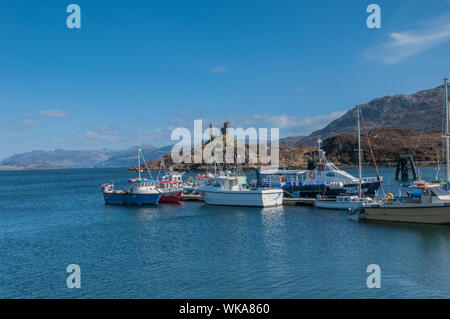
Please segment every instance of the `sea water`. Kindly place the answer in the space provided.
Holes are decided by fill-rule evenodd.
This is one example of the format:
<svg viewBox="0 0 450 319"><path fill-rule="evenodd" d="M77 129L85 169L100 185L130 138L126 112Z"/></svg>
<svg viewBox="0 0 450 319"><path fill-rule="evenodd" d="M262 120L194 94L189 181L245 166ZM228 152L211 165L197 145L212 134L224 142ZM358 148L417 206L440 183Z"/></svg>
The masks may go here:
<svg viewBox="0 0 450 319"><path fill-rule="evenodd" d="M265 209L209 206L202 202L183 202L179 204L161 204L157 207L135 207L105 206L101 190L101 183L112 182L125 187L129 178L135 176L125 168L109 169L86 169L0 172L0 297L5 298L317 298L450 298L450 226L358 221L344 212L317 210L312 207L286 206ZM372 264L380 265L381 272L381 288L369 289L366 282L369 275L366 268ZM70 264L79 265L81 288L68 288L66 281L69 274L65 271ZM386 190L397 193L400 184L394 180L395 169L381 168ZM435 168L421 168L422 176L429 180L435 176ZM364 169L364 175L375 176L374 169ZM349 173L356 174L357 169L349 169Z"/></svg>

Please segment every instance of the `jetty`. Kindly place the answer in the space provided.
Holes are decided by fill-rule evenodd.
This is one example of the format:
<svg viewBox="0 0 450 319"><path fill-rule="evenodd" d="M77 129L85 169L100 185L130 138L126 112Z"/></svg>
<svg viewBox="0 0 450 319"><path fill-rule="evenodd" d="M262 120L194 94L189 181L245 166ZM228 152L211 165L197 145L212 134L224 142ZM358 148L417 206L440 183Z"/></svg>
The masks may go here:
<svg viewBox="0 0 450 319"><path fill-rule="evenodd" d="M315 200L314 198L289 198L285 197L284 196L282 205L299 206L314 206Z"/></svg>
<svg viewBox="0 0 450 319"><path fill-rule="evenodd" d="M203 201L201 195L197 194L183 194L180 199L182 201Z"/></svg>

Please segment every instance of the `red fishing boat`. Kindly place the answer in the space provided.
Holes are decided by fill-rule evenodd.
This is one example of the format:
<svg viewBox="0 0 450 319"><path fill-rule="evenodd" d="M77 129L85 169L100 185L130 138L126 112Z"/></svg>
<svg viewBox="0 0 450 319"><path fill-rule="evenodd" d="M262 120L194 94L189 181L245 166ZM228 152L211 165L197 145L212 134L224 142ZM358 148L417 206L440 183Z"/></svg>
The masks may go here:
<svg viewBox="0 0 450 319"><path fill-rule="evenodd" d="M181 183L181 181L173 180L162 180L158 181L158 190L161 192L162 196L160 200L160 203L176 203L180 201L181 197L183 194Z"/></svg>

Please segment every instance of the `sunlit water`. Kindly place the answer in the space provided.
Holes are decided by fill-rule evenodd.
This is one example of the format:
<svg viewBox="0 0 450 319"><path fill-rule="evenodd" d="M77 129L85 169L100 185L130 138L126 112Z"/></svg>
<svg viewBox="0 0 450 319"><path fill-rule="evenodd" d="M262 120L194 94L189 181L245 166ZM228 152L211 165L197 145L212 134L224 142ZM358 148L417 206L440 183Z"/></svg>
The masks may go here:
<svg viewBox="0 0 450 319"><path fill-rule="evenodd" d="M124 185L132 175L124 169L86 169L82 170L64 170L0 172L0 297L61 298L364 298L397 298L450 297L450 226L439 226L355 221L344 212L317 210L311 207L289 206L268 209L209 206L200 202L185 202L181 204L162 204L158 207L133 207L105 206L100 189L100 184L111 181ZM81 266L81 289L69 289L66 285L66 266L73 263ZM369 264L378 264L381 268L381 289L369 289L366 285L367 274L366 269ZM394 169L381 169L387 191L397 192L398 183L393 180ZM434 178L434 168L420 168L424 177ZM364 174L374 176L373 170L367 169Z"/></svg>

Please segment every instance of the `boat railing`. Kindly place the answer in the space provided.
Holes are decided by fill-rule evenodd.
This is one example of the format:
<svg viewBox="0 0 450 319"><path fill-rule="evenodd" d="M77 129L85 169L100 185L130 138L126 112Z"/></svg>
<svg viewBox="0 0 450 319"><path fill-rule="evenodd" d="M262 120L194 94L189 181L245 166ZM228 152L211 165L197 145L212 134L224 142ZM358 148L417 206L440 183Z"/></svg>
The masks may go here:
<svg viewBox="0 0 450 319"><path fill-rule="evenodd" d="M363 181L366 182L374 182L378 181L378 178L376 177L367 177L363 178Z"/></svg>

